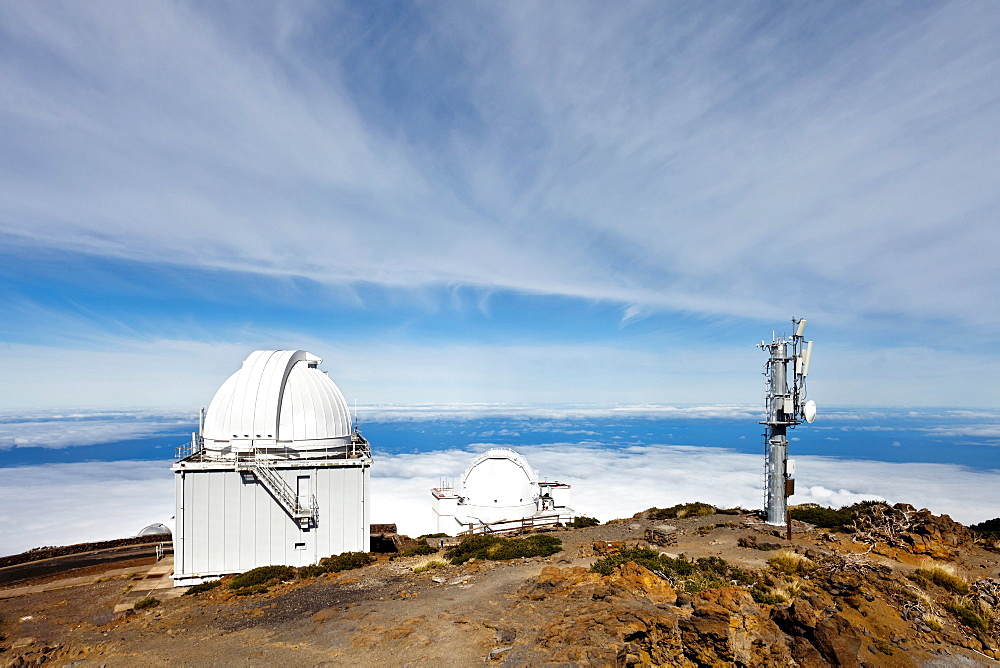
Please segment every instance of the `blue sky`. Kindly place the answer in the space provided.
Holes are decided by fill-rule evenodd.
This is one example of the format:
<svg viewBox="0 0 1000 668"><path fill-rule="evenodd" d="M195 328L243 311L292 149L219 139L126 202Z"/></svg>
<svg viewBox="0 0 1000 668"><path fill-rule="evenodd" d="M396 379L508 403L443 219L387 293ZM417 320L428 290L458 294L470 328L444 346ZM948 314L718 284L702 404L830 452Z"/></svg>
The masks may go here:
<svg viewBox="0 0 1000 668"><path fill-rule="evenodd" d="M319 355L347 396L365 403L758 403L762 395L760 339L804 316L816 345L809 393L822 405L995 407L1000 401L1000 252L1000 41L1000 9L990 3L475 3L22 2L0 5L0 405L10 409L174 407L196 411L253 348L305 348Z"/></svg>

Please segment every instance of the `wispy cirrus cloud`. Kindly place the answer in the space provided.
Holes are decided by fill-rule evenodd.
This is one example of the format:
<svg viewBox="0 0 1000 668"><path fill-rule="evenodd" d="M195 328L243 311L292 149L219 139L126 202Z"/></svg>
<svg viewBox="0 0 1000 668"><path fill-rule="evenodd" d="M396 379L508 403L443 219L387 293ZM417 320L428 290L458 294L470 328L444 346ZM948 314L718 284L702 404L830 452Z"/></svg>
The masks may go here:
<svg viewBox="0 0 1000 668"><path fill-rule="evenodd" d="M859 323L891 309L903 318L950 318L973 325L996 324L996 314L980 307L999 282L992 256L998 240L986 221L996 210L992 182L997 156L981 148L996 141L995 12L982 5L938 5L902 13L887 7L688 8L670 5L425 5L398 15L372 6L282 6L259 21L180 3L5 6L3 12L8 55L0 64L5 93L0 109L8 133L1 224L11 234L103 254L340 281L373 281L396 285L456 282L623 301L628 322L639 305L759 317L803 308ZM758 259L775 246L790 252L785 269L799 277L777 294L767 289L772 275ZM327 248L337 248L338 262L328 262Z"/></svg>

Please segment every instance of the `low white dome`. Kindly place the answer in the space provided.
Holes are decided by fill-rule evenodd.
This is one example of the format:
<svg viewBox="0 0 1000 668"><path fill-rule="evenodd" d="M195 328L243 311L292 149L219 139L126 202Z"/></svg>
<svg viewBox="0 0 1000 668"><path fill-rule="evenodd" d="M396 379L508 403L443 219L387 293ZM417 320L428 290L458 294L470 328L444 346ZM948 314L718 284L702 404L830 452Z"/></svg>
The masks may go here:
<svg viewBox="0 0 1000 668"><path fill-rule="evenodd" d="M161 523L156 523L146 526L136 535L140 537L152 535L164 535L168 536L172 533L168 526Z"/></svg>
<svg viewBox="0 0 1000 668"><path fill-rule="evenodd" d="M324 449L349 444L353 427L349 408L341 392L325 372L318 369L321 358L301 350L278 350L274 351L255 351L244 361L242 367L227 380L218 391L206 410L203 434L205 449L217 451L230 450L236 452L252 448L298 450Z"/></svg>

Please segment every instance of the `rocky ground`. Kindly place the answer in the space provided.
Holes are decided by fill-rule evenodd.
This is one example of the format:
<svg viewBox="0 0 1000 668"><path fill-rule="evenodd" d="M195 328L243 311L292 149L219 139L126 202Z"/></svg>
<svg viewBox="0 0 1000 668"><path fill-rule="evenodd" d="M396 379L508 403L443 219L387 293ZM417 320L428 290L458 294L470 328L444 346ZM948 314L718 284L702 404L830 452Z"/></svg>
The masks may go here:
<svg viewBox="0 0 1000 668"><path fill-rule="evenodd" d="M281 584L260 595L238 596L225 585L199 595L171 598L153 609L115 613L139 573L103 578L96 572L92 583L0 599L0 665L148 666L169 665L463 665L874 666L998 666L1000 555L973 545L965 528L929 514L887 534L874 543L798 525L791 544L749 516L713 515L656 521L644 515L591 528L552 532L563 541L563 551L552 556L501 562L480 561L413 572L414 567L434 557L414 557L376 563L366 568ZM588 571L601 552L647 543L647 538L661 543L656 550L690 558L717 557L756 574L773 599L756 603L747 586L725 586L692 593L681 579L671 583L639 565L625 563L606 576ZM960 620L956 600L993 610L992 625L978 630ZM955 581L914 576L944 562L954 571ZM767 562L787 550L806 558L781 557L779 568ZM965 595L953 591L956 581L971 587ZM919 511L900 510L911 521Z"/></svg>

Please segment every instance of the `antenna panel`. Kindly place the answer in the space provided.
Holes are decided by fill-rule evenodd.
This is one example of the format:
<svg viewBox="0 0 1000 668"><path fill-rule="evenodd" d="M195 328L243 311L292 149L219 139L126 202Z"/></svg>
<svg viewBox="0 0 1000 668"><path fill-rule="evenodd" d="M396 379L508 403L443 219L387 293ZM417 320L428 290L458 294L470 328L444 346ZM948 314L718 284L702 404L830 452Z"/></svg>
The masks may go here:
<svg viewBox="0 0 1000 668"><path fill-rule="evenodd" d="M811 362L811 357L813 341L807 341L805 349L803 356L802 375L804 377L808 375L810 362Z"/></svg>

